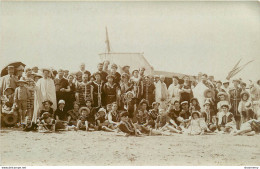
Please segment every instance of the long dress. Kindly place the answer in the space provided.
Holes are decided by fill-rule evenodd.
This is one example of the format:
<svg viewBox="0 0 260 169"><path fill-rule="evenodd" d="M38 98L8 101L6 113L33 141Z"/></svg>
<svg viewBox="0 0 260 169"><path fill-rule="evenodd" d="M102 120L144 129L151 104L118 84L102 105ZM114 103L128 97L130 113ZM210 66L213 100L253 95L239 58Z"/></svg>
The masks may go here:
<svg viewBox="0 0 260 169"><path fill-rule="evenodd" d="M43 108L42 103L44 100L48 100L52 101L53 104L52 107L55 111L57 107L56 96L56 94L55 85L53 80L49 78L45 79L46 78L40 78L36 84L35 88L34 103L34 110L32 122L35 122L36 124L37 119L39 116L40 110Z"/></svg>
<svg viewBox="0 0 260 169"><path fill-rule="evenodd" d="M146 83L148 82L144 83L143 90L143 96L142 98L148 101L148 105L151 107L152 104L155 100L155 87L153 83Z"/></svg>
<svg viewBox="0 0 260 169"><path fill-rule="evenodd" d="M107 82L107 84L106 82L103 88L105 98L104 99L105 107L108 104L110 104L117 101L117 93L118 85L115 83L111 84Z"/></svg>
<svg viewBox="0 0 260 169"><path fill-rule="evenodd" d="M92 84L93 88L93 97L94 107L99 107L104 106L104 99L103 84L104 86L103 82L97 83L95 80Z"/></svg>

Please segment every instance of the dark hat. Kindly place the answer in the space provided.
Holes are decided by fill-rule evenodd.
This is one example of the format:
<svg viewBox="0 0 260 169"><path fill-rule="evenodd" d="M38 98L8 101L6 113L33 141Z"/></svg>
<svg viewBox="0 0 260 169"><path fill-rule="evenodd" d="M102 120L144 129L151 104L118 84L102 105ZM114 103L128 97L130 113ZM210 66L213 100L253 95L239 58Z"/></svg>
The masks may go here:
<svg viewBox="0 0 260 169"><path fill-rule="evenodd" d="M14 91L14 88L13 88L9 86L4 90L4 95L5 93L8 89L11 89L14 94L15 89Z"/></svg>
<svg viewBox="0 0 260 169"><path fill-rule="evenodd" d="M111 68L113 68L117 69L119 67L115 64L113 64L112 63Z"/></svg>
<svg viewBox="0 0 260 169"><path fill-rule="evenodd" d="M89 97L88 96L85 100L85 102L89 102L88 101L92 102L92 99Z"/></svg>
<svg viewBox="0 0 260 169"><path fill-rule="evenodd" d="M145 103L148 107L148 101L146 99L142 99L139 104L139 106Z"/></svg>
<svg viewBox="0 0 260 169"><path fill-rule="evenodd" d="M260 80L259 81L258 79L257 84L260 85Z"/></svg>
<svg viewBox="0 0 260 169"><path fill-rule="evenodd" d="M217 97L221 97L219 96L224 95L226 97L227 97L227 93L225 92L219 92L217 95Z"/></svg>
<svg viewBox="0 0 260 169"><path fill-rule="evenodd" d="M107 75L106 79L111 78L114 80L115 79L114 75L110 74L108 75Z"/></svg>
<svg viewBox="0 0 260 169"><path fill-rule="evenodd" d="M87 107L81 107L79 110L80 115L84 109L85 110L89 113L88 114L90 113L90 109Z"/></svg>
<svg viewBox="0 0 260 169"><path fill-rule="evenodd" d="M49 100L46 100L41 103L44 104L47 102L52 106L53 104L53 102Z"/></svg>
<svg viewBox="0 0 260 169"><path fill-rule="evenodd" d="M211 104L209 100L207 99L206 99L203 105L204 106L208 104L210 105Z"/></svg>
<svg viewBox="0 0 260 169"><path fill-rule="evenodd" d="M95 72L97 73L94 73L95 78L97 75L101 76L101 73L99 72Z"/></svg>
<svg viewBox="0 0 260 169"><path fill-rule="evenodd" d="M130 114L126 111L122 111L120 114L120 117L125 117L129 115Z"/></svg>

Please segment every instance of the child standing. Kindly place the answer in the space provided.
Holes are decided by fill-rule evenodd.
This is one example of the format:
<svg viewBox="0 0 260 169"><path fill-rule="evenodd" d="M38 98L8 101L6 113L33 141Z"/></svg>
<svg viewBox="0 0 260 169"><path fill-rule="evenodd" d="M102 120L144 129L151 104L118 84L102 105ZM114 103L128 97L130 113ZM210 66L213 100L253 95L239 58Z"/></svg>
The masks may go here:
<svg viewBox="0 0 260 169"><path fill-rule="evenodd" d="M19 114L18 118L20 123L23 124L25 124L25 118L27 111L27 101L30 97L30 93L28 89L25 86L26 82L22 79L21 78L18 82L19 87L18 87L15 89L14 100L15 103L18 108L18 112Z"/></svg>

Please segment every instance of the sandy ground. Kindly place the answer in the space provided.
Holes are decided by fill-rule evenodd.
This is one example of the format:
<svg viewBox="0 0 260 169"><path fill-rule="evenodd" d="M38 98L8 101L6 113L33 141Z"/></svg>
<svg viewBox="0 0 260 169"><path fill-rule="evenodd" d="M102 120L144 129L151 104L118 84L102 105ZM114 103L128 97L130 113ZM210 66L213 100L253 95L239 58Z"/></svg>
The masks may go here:
<svg viewBox="0 0 260 169"><path fill-rule="evenodd" d="M1 165L7 166L20 165L18 166L37 165L239 165L246 166L251 165L256 166L260 166L260 135L252 136L209 135L199 136L176 135L172 136L156 136L130 137L120 136L116 133L100 132L73 131L53 133L44 133L16 131L8 129L1 129Z"/></svg>

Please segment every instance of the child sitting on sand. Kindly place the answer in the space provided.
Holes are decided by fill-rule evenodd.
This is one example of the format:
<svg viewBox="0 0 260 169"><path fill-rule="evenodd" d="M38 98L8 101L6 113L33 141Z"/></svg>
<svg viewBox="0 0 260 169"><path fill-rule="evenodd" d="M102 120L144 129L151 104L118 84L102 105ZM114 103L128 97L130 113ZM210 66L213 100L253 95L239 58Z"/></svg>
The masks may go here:
<svg viewBox="0 0 260 169"><path fill-rule="evenodd" d="M205 130L209 130L205 124L202 123L206 121L202 121L199 117L200 117L200 113L198 111L194 111L191 115L191 121L187 131L189 133L187 134L194 135L203 135Z"/></svg>
<svg viewBox="0 0 260 169"><path fill-rule="evenodd" d="M106 110L104 108L100 108L98 112L96 114L96 118L95 116L96 122L96 124L95 129L99 131L101 130L106 131L112 132L115 131L109 128L108 127L109 122L108 121L106 115Z"/></svg>
<svg viewBox="0 0 260 169"><path fill-rule="evenodd" d="M218 112L217 115L217 119L216 126L217 124L217 129L223 133L226 132L230 133L228 132L232 131L229 129L236 128L233 126L237 124L236 123L233 115L230 111L229 113L230 107L230 106L228 102L226 101L222 101L221 106L222 111Z"/></svg>
<svg viewBox="0 0 260 169"><path fill-rule="evenodd" d="M116 129L120 121L120 116L118 110L118 106L116 102L115 102L113 103L112 104L112 109L109 113L108 116L108 120L109 124L108 127L113 130Z"/></svg>
<svg viewBox="0 0 260 169"><path fill-rule="evenodd" d="M46 100L42 102L43 108L40 112L40 116L38 117L41 117L43 113L48 112L53 119L54 117L54 112L52 108L50 107L54 104L49 100Z"/></svg>
<svg viewBox="0 0 260 169"><path fill-rule="evenodd" d="M39 132L46 131L53 131L54 133L55 129L55 120L52 118L50 113L48 112L44 112L40 118L39 125L38 123L39 129L38 127Z"/></svg>
<svg viewBox="0 0 260 169"><path fill-rule="evenodd" d="M159 119L159 108L158 110L160 103L156 102L153 102L152 104L152 108L154 109L149 110L148 115L149 116L148 125L152 127L152 128L156 128L157 130Z"/></svg>
<svg viewBox="0 0 260 169"><path fill-rule="evenodd" d="M82 130L86 129L86 131L89 131L89 128L94 128L93 121L92 117L90 116L90 112L89 108L85 107L81 107L79 111L80 115L79 120L78 119L76 130L80 129Z"/></svg>

